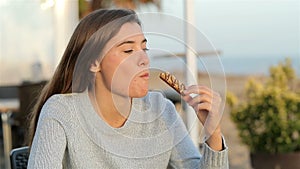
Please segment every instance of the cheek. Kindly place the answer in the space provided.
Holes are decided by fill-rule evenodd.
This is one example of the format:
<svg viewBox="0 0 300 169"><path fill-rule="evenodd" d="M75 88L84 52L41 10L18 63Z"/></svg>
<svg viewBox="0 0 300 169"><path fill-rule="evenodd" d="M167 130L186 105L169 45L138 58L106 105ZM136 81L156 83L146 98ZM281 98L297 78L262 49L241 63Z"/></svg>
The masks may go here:
<svg viewBox="0 0 300 169"><path fill-rule="evenodd" d="M116 78L114 77L119 75L121 71L120 70L123 60L123 59L116 54L111 52L112 53L108 53L102 61L101 66L101 71L104 77L105 77L105 81L110 83L111 84L113 79ZM117 78L119 77L116 77Z"/></svg>
<svg viewBox="0 0 300 169"><path fill-rule="evenodd" d="M130 81L134 80L134 78L138 72L138 67L136 65L134 60L130 58L120 60L118 63L116 61L114 65L115 67L113 78L116 79L118 80L116 81L122 81L124 83L129 84Z"/></svg>
<svg viewBox="0 0 300 169"><path fill-rule="evenodd" d="M133 63L133 62L128 61L128 59L124 60L124 59L119 62L116 62L112 60L112 62L114 62L111 68L109 77L110 79L110 87L111 87L113 91L119 92L126 93L128 94L129 90L130 87L132 82L136 81L134 77L136 76L136 73L138 73L138 69L137 68Z"/></svg>
<svg viewBox="0 0 300 169"><path fill-rule="evenodd" d="M104 79L106 85L112 92L121 94L122 95L126 95L132 97L142 97L147 94L148 90L148 81L136 76L141 71L139 67L138 67L136 63L136 59L133 57L122 58L115 55L110 55L108 59L103 60L103 64L102 67Z"/></svg>

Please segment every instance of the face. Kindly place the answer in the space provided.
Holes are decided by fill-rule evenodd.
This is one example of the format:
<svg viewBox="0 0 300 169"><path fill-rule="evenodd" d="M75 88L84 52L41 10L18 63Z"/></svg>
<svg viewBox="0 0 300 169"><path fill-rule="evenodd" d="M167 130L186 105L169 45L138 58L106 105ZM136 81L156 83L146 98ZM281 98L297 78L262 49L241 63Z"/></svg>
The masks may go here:
<svg viewBox="0 0 300 169"><path fill-rule="evenodd" d="M146 95L148 91L149 69L149 59L146 52L147 48L146 45L147 41L144 36L142 32L141 27L136 23L125 23L121 28L117 35L112 38L106 45L104 49L104 56L100 63L100 67L99 78L102 82L102 86L105 86L107 90L115 94L123 96L136 97L142 97Z"/></svg>

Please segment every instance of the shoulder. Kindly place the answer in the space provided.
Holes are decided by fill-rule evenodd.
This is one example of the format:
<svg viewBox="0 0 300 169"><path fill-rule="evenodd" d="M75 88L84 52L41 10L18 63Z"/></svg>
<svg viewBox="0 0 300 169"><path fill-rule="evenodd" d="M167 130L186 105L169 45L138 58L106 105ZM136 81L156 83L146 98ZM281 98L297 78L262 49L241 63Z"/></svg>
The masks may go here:
<svg viewBox="0 0 300 169"><path fill-rule="evenodd" d="M70 115L71 110L72 98L73 94L57 94L53 95L49 98L47 100L44 104L41 110L40 117L41 118L53 118L58 120Z"/></svg>
<svg viewBox="0 0 300 169"><path fill-rule="evenodd" d="M72 94L56 94L54 95L53 95L47 99L47 100L44 104L42 110L44 109L53 108L58 109L64 107L66 107L71 99Z"/></svg>
<svg viewBox="0 0 300 169"><path fill-rule="evenodd" d="M177 120L178 120L179 116L174 104L173 103L172 101L171 101L164 95L160 92L149 92L147 96L147 98L151 104L152 109L156 109L155 111L161 112L161 118L165 119L164 120L164 121L168 121L171 123L172 123Z"/></svg>
<svg viewBox="0 0 300 169"><path fill-rule="evenodd" d="M152 102L152 114L153 110L158 112L154 112L155 113L159 113L158 120L158 121L162 122L171 135L176 136L176 139L180 139L174 142L176 142L181 140L187 135L187 131L183 121L174 104L160 92L150 92L147 97L149 97L149 101Z"/></svg>

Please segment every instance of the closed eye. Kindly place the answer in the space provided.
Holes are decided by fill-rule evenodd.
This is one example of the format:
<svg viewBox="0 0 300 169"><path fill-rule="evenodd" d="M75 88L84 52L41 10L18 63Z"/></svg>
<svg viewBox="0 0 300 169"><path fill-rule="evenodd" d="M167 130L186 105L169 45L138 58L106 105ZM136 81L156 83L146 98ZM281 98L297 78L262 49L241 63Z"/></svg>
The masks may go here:
<svg viewBox="0 0 300 169"><path fill-rule="evenodd" d="M124 53L128 53L126 54L131 53L134 51L132 50L125 50Z"/></svg>

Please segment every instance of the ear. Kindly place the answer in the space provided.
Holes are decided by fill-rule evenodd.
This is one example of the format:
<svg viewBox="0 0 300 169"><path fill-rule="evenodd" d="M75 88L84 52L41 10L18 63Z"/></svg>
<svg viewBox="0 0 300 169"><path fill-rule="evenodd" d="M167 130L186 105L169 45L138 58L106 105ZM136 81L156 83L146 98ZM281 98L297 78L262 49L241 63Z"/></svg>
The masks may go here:
<svg viewBox="0 0 300 169"><path fill-rule="evenodd" d="M90 69L90 71L96 73L96 72L100 72L101 68L100 67L100 62L97 60L96 60L91 64Z"/></svg>

